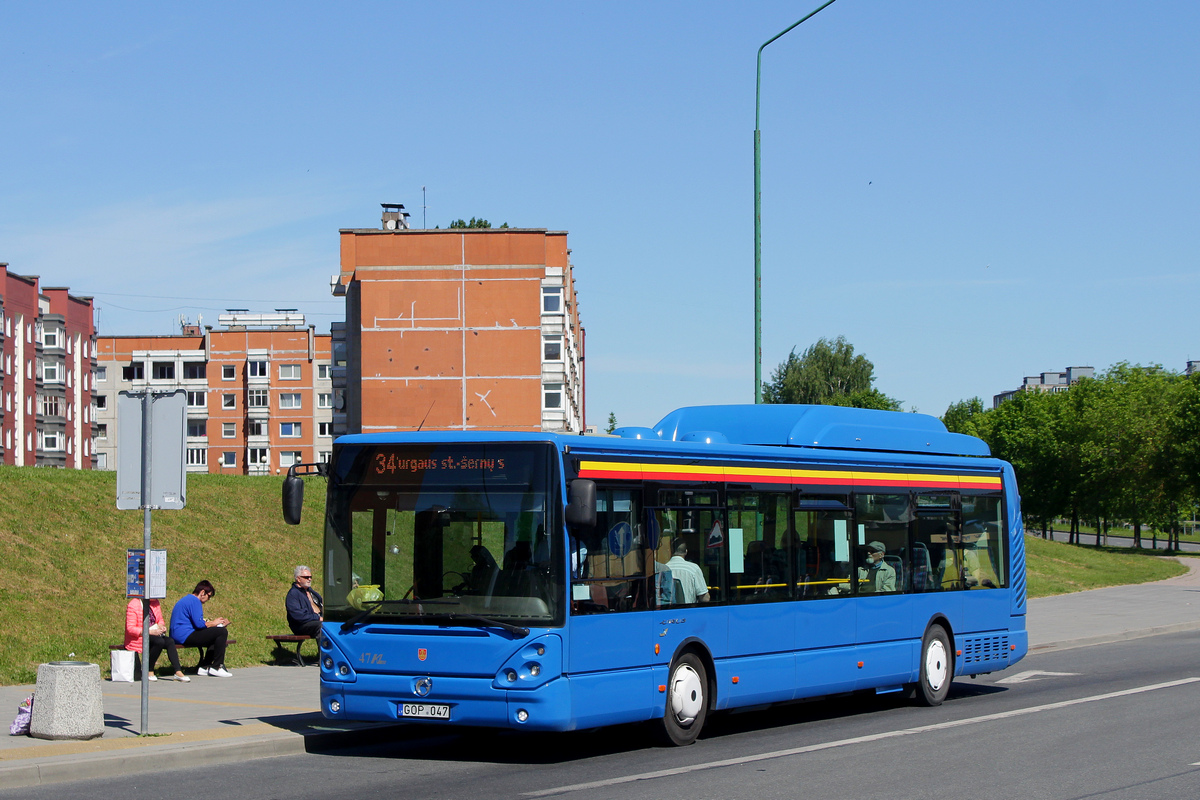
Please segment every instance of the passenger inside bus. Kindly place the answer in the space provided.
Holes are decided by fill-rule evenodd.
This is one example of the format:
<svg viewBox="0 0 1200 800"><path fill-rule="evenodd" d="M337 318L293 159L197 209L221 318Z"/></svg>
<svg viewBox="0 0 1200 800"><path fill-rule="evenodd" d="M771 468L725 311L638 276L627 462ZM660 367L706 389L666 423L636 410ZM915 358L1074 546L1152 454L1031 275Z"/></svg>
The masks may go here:
<svg viewBox="0 0 1200 800"><path fill-rule="evenodd" d="M867 545L866 566L858 569L858 586L860 593L891 593L896 591L897 579L895 568L885 560L886 548L880 541L872 541Z"/></svg>
<svg viewBox="0 0 1200 800"><path fill-rule="evenodd" d="M698 565L686 559L688 552L687 543L680 537L675 542L673 549L673 555L666 565L671 571L674 580L677 580L682 596L675 599L684 604L709 602L709 589L705 580L703 571Z"/></svg>

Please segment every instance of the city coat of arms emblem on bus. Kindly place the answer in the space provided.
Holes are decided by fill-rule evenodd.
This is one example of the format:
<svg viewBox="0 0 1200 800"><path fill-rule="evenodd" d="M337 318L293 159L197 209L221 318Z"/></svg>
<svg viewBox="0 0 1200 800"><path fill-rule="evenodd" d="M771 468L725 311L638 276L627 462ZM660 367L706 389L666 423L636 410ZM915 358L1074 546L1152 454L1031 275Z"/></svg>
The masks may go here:
<svg viewBox="0 0 1200 800"><path fill-rule="evenodd" d="M417 654L419 661L425 661L427 657L427 649L424 648L420 648L417 650Z"/></svg>

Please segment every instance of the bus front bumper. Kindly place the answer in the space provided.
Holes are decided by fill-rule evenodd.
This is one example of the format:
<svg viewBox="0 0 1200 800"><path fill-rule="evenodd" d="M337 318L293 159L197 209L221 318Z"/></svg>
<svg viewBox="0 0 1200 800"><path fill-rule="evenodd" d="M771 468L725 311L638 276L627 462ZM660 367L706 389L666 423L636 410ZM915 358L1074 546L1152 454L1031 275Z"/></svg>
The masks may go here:
<svg viewBox="0 0 1200 800"><path fill-rule="evenodd" d="M533 689L509 690L495 688L491 678L360 674L353 683L321 680L321 711L330 720L343 720L440 725L463 725L549 731L569 730L572 726L570 687L567 678L559 677ZM409 712L438 715L426 717L406 715L406 704ZM417 681L429 681L430 686L420 685L421 695L416 692Z"/></svg>

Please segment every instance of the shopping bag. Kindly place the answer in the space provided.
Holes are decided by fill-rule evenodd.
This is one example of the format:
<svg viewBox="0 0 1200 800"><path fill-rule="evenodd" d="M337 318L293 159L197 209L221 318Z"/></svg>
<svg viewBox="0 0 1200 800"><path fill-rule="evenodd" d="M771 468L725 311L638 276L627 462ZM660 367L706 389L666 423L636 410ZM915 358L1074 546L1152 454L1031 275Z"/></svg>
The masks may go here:
<svg viewBox="0 0 1200 800"><path fill-rule="evenodd" d="M112 650L111 655L111 681L116 682L134 682L135 652L127 650Z"/></svg>
<svg viewBox="0 0 1200 800"><path fill-rule="evenodd" d="M10 735L28 735L30 731L32 708L34 698L31 694L23 701L19 707L17 715L10 727Z"/></svg>

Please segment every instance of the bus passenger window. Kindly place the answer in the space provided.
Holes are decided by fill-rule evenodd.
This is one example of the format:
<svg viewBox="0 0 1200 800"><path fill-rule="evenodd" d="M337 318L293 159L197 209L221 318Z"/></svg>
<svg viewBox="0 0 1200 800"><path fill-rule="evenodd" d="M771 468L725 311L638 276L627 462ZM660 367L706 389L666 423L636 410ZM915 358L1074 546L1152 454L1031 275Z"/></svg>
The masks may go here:
<svg viewBox="0 0 1200 800"><path fill-rule="evenodd" d="M963 496L962 501L963 528L962 533L962 556L965 587L969 589L998 588L1007 585L1003 575L1004 559L1004 531L1001 496Z"/></svg>
<svg viewBox="0 0 1200 800"><path fill-rule="evenodd" d="M908 528L911 517L908 494L857 494L855 498L856 554L858 589L861 594L895 593L905 591L911 576L908 561Z"/></svg>
<svg viewBox="0 0 1200 800"><path fill-rule="evenodd" d="M851 566L852 550L850 534L850 509L845 496L825 496L801 495L794 512L792 529L786 532L787 548L792 560L793 579L798 595L806 600L851 595Z"/></svg>
<svg viewBox="0 0 1200 800"><path fill-rule="evenodd" d="M646 568L651 560L641 517L640 492L598 486L596 502L597 525L589 530L579 528L573 529L569 543L572 561L572 611L576 614L586 614L642 610L655 605L656 585L653 579L647 579Z"/></svg>

